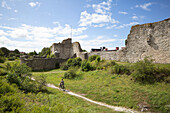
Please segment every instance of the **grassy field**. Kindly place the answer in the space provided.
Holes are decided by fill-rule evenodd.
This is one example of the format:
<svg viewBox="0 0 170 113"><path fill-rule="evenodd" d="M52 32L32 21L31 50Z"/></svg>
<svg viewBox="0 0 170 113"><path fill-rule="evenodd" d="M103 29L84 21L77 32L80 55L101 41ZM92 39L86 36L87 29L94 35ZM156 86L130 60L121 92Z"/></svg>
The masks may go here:
<svg viewBox="0 0 170 113"><path fill-rule="evenodd" d="M108 109L108 108L96 105L79 98L66 94L63 91L51 88L47 88L47 91L45 92L32 93L32 92L25 93L24 91L19 89L16 84L9 84L7 81L5 76L0 76L0 112L2 113L7 110L13 112L18 112L33 113L42 112L49 113L54 112L61 113L97 113L101 112L114 113L116 112L111 109ZM57 70L53 70L49 72L48 71L44 73L50 74L60 73L61 73L65 72L63 71ZM36 72L36 74L41 74L44 72Z"/></svg>
<svg viewBox="0 0 170 113"><path fill-rule="evenodd" d="M150 111L157 112L166 112L170 110L167 106L170 105L170 84L162 82L163 83L145 84L135 83L135 82L131 80L131 76L125 75L121 75L111 74L106 70L100 70L85 72L78 70L78 73L79 77L78 77L74 79L65 79L65 85L66 89L70 90L79 94L81 94L91 99L109 104L111 105L122 106L129 108L140 110L139 105L146 105L149 107ZM41 75L46 76L47 83L51 83L57 86L60 82L65 72L65 71L61 70L57 69L59 70L54 70L46 72L33 72L33 77L37 78ZM160 64L156 64L162 67L166 67L170 65L168 65ZM122 63L126 65L128 64L126 63Z"/></svg>

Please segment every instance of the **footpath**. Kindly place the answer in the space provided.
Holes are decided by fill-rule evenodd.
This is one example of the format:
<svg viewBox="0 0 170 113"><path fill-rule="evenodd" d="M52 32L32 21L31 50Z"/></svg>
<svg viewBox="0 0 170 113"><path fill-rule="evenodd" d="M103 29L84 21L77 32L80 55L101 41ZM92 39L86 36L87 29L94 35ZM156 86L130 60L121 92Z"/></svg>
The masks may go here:
<svg viewBox="0 0 170 113"><path fill-rule="evenodd" d="M106 107L114 110L115 111L121 112L132 113L140 113L137 111L135 111L131 109L129 109L122 107L114 106L110 105L100 102L99 102L92 100L80 95L70 91L66 90L65 91L66 93L70 95L78 97L90 102L101 106L105 106ZM56 85L51 84L47 84L47 88L48 87L60 90L60 88L55 86Z"/></svg>

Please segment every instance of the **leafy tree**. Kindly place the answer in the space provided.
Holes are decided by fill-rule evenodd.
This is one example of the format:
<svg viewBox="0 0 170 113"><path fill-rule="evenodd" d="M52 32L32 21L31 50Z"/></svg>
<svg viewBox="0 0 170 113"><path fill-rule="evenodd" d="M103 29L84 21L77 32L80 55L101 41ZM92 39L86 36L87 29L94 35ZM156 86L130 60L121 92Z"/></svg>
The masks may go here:
<svg viewBox="0 0 170 113"><path fill-rule="evenodd" d="M14 52L16 54L20 54L19 50L17 49L15 49Z"/></svg>
<svg viewBox="0 0 170 113"><path fill-rule="evenodd" d="M10 51L5 47L1 47L0 50L3 52L5 57L7 57L9 55Z"/></svg>
<svg viewBox="0 0 170 113"><path fill-rule="evenodd" d="M45 46L39 54L41 56L46 56L50 55L50 48L46 47Z"/></svg>
<svg viewBox="0 0 170 113"><path fill-rule="evenodd" d="M82 50L82 52L87 52L87 50Z"/></svg>
<svg viewBox="0 0 170 113"><path fill-rule="evenodd" d="M4 54L2 50L0 48L0 57L4 56Z"/></svg>
<svg viewBox="0 0 170 113"><path fill-rule="evenodd" d="M36 51L34 49L34 52L27 53L29 54L27 55L33 56L34 55L38 55Z"/></svg>

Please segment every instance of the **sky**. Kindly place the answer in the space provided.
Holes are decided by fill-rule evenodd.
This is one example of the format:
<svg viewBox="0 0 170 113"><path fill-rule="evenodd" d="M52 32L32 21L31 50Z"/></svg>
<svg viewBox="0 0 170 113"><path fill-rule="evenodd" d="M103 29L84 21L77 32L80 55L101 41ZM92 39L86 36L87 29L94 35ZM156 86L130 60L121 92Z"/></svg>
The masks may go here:
<svg viewBox="0 0 170 113"><path fill-rule="evenodd" d="M105 46L110 50L115 49L115 47L125 47L125 42L132 26L134 25L154 22L159 21L166 19L170 17L170 0L0 0L0 47L5 47L11 50L18 49L19 51L28 52L35 51L39 52L45 47L50 47L53 43L57 43L63 40L71 37L73 42L78 41L81 45L82 49L89 51L93 48L99 48Z"/></svg>

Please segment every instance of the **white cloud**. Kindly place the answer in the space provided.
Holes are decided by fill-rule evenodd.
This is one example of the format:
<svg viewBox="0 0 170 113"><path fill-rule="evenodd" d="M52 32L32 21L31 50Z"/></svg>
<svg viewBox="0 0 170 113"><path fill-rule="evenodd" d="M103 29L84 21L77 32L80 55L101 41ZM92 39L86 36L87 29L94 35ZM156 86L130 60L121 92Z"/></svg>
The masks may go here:
<svg viewBox="0 0 170 113"><path fill-rule="evenodd" d="M4 36L8 34L6 33L2 30L0 30L0 36Z"/></svg>
<svg viewBox="0 0 170 113"><path fill-rule="evenodd" d="M114 28L119 29L121 29L125 27L132 26L140 23L136 22L131 22L128 24L124 24Z"/></svg>
<svg viewBox="0 0 170 113"><path fill-rule="evenodd" d="M23 23L20 27L16 27L0 26L0 28L3 30L0 30L0 40L1 46L3 45L7 47L10 47L14 49L17 48L21 48L23 47L22 51L24 51L28 52L28 50L29 50L33 51L36 47L39 52L43 47L47 47L51 46L52 43L56 42L57 39L61 39L61 41L69 37L71 33L71 29L70 25L66 24L63 26L60 25L60 23L58 23L58 26L53 28L43 27L32 26L24 24ZM88 37L87 35L82 35L82 33L88 28L84 27L79 27L81 28L72 28L73 39L78 40L84 39ZM16 41L16 39L19 40L23 40L21 41ZM3 40L5 41L2 41Z"/></svg>
<svg viewBox="0 0 170 113"><path fill-rule="evenodd" d="M51 22L55 25L59 25L61 24L57 21Z"/></svg>
<svg viewBox="0 0 170 113"><path fill-rule="evenodd" d="M7 9L10 10L13 8L9 7L5 0L3 0L1 4L2 7Z"/></svg>
<svg viewBox="0 0 170 113"><path fill-rule="evenodd" d="M110 25L112 26L107 26L106 29L111 29L116 27L118 25Z"/></svg>
<svg viewBox="0 0 170 113"><path fill-rule="evenodd" d="M118 40L117 39L107 38L104 36L97 36L97 38L90 40L86 41L82 40L79 40L80 43L82 48L85 48L87 50L91 50L91 48L99 48L104 46L107 47L109 46L109 44L114 42Z"/></svg>
<svg viewBox="0 0 170 113"><path fill-rule="evenodd" d="M102 14L106 14L108 10L109 11L111 7L111 5L110 7L112 0L108 0L106 3L104 0L104 2L97 4L93 4L92 7L95 11L97 13Z"/></svg>
<svg viewBox="0 0 170 113"><path fill-rule="evenodd" d="M98 23L96 24L103 23L117 23L119 22L114 19L110 17L112 16L110 15L104 15L95 13L91 14L87 13L87 11L83 11L85 12L81 12L80 21L80 26L86 26L94 24Z"/></svg>
<svg viewBox="0 0 170 113"><path fill-rule="evenodd" d="M19 12L17 11L19 10L14 10L15 13Z"/></svg>
<svg viewBox="0 0 170 113"><path fill-rule="evenodd" d="M15 18L10 18L7 20L18 20Z"/></svg>
<svg viewBox="0 0 170 113"><path fill-rule="evenodd" d="M40 6L40 3L38 2L30 2L29 4L31 7Z"/></svg>
<svg viewBox="0 0 170 113"><path fill-rule="evenodd" d="M80 22L79 26L89 26L98 27L102 27L108 24L105 23L118 23L120 22L111 17L112 15L111 11L110 13L111 5L112 0L108 0L106 3L105 1L98 4L87 5L89 6L87 7L92 7L94 9L94 13L89 13L86 11L81 12L80 17L80 21L78 22Z"/></svg>
<svg viewBox="0 0 170 113"><path fill-rule="evenodd" d="M137 20L139 18L135 15L131 17L133 20Z"/></svg>
<svg viewBox="0 0 170 113"><path fill-rule="evenodd" d="M154 3L148 2L150 3L146 3L142 5L137 5L134 7L138 8L139 7L147 11L151 11L151 9L147 8L153 4Z"/></svg>
<svg viewBox="0 0 170 113"><path fill-rule="evenodd" d="M101 24L97 25L93 25L93 27L102 27L106 25L104 24Z"/></svg>
<svg viewBox="0 0 170 113"><path fill-rule="evenodd" d="M71 38L75 41L77 41L88 38L88 35L81 35L79 36L74 36Z"/></svg>
<svg viewBox="0 0 170 113"><path fill-rule="evenodd" d="M118 37L118 35L113 35L113 37Z"/></svg>
<svg viewBox="0 0 170 113"><path fill-rule="evenodd" d="M124 14L125 15L129 13L125 12L119 11L118 13L120 14Z"/></svg>

